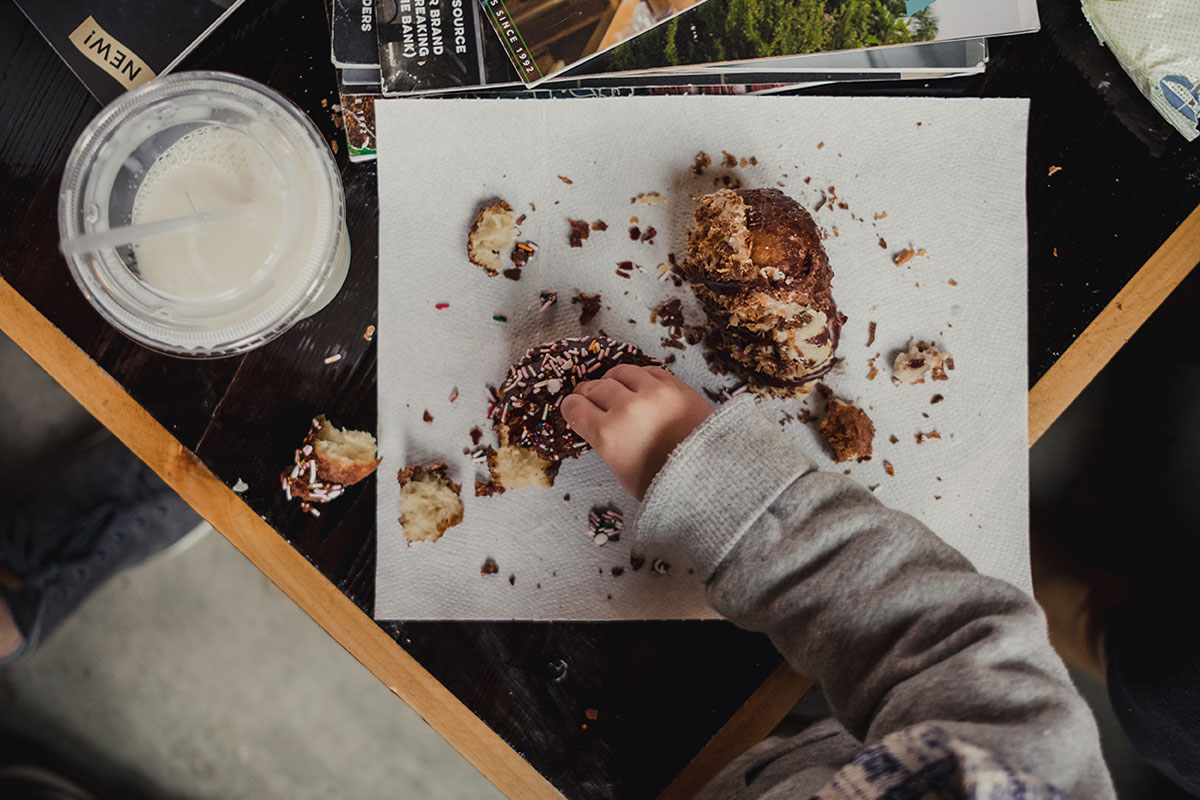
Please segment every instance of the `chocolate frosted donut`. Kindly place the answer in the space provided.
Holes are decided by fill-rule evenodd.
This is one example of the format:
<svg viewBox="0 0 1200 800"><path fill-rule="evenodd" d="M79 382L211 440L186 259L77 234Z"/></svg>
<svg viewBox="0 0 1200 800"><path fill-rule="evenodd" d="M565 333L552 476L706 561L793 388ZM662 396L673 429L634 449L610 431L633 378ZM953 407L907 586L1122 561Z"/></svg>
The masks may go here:
<svg viewBox="0 0 1200 800"><path fill-rule="evenodd" d="M634 345L617 342L604 335L565 339L531 348L508 372L498 392L498 397L491 412L491 419L502 445L519 447L533 452L546 461L556 462L568 457L575 457L588 448L587 443L569 428L559 412L560 403L580 381L600 378L611 368L619 364L661 365L660 361L648 356Z"/></svg>
<svg viewBox="0 0 1200 800"><path fill-rule="evenodd" d="M713 327L707 341L718 367L746 376L752 389L765 394L785 396L808 392L812 382L831 369L844 317L837 309L831 293L832 272L812 216L794 200L776 189L725 189L700 198L695 214L695 224L688 235L688 252L685 268L695 294Z"/></svg>

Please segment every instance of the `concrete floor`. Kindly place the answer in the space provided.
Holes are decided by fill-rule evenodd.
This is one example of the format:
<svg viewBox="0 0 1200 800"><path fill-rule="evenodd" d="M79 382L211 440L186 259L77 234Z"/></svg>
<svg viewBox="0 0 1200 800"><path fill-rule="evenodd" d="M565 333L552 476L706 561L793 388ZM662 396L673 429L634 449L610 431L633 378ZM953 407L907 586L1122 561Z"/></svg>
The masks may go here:
<svg viewBox="0 0 1200 800"><path fill-rule="evenodd" d="M69 770L91 777L122 798L270 799L419 797L454 798L501 797L493 786L271 584L217 533L211 530L181 552L168 551L112 580L94 595L31 658L0 670L0 729L45 743ZM0 334L0 408L6 408L0 486L17 486L21 477L12 466L32 463L95 429L95 422L23 353ZM1104 750L1123 800L1166 796L1162 780L1135 756L1115 719L1103 687L1080 673L1075 679L1100 721ZM1035 450L1033 478L1052 484L1060 453L1071 452L1079 428L1067 417Z"/></svg>
<svg viewBox="0 0 1200 800"><path fill-rule="evenodd" d="M490 798L502 796L483 776L290 601L219 534L210 530L181 552L168 551L116 577L97 592L28 659L0 670L0 729L44 742L72 770L94 775L118 797L322 800L330 798ZM9 416L1 439L9 465L69 442L95 428L89 416L13 344L0 335L0 404Z"/></svg>

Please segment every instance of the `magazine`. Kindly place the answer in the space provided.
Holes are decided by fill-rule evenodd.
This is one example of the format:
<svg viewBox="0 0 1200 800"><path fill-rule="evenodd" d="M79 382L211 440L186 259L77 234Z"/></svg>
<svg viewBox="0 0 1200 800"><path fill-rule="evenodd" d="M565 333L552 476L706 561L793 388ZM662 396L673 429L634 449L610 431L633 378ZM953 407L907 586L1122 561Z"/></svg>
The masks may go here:
<svg viewBox="0 0 1200 800"><path fill-rule="evenodd" d="M98 100L106 104L125 91L169 72L241 4L243 0L173 0L169 3L139 0L16 0L16 4L79 79Z"/></svg>
<svg viewBox="0 0 1200 800"><path fill-rule="evenodd" d="M905 45L888 49L902 51L919 42L938 43L1032 31L1038 28L1036 0L996 0L981 10L976 0L937 0L905 17L906 0L710 0L570 70L556 73L556 78L585 78L603 75L694 71L709 66L766 73L790 69L807 69L799 59L822 54ZM457 7L462 13L453 27L454 47L449 49L444 31L440 36L441 51L430 49L425 56L406 56L407 39L416 36L411 24L400 21L401 0L376 0L383 94L394 96L491 89L521 84L520 77L506 55L499 38L487 29L482 10L474 4ZM883 15L862 12L869 2Z"/></svg>
<svg viewBox="0 0 1200 800"><path fill-rule="evenodd" d="M756 84L779 84L876 81L959 76L983 72L987 62L986 39L931 43L904 48L890 48L875 52L864 51L816 54L795 59L786 70L765 69L758 66L773 60L750 62L746 65L697 66L683 69L595 75L561 76L530 89L517 84L503 87L490 87L488 97L500 92L533 92L539 89L636 88L679 86L721 86ZM448 92L443 96L462 96L473 92Z"/></svg>
<svg viewBox="0 0 1200 800"><path fill-rule="evenodd" d="M902 71L907 73L957 71L987 61L987 39L966 39L964 40L916 44L905 47L888 47L763 59L744 62L704 65L695 69L731 74L743 72L766 72L815 71L844 72L881 70L886 71ZM657 74L671 74L674 70L660 70Z"/></svg>
<svg viewBox="0 0 1200 800"><path fill-rule="evenodd" d="M1037 31L1039 26L1036 0L995 0L986 4L973 0L933 0L909 15L906 9L923 5L903 0L713 0L595 59L588 67L609 72L652 70L701 64L729 66L736 62L741 68L777 69L752 62L802 57L807 54L856 51L925 42L944 42Z"/></svg>
<svg viewBox="0 0 1200 800"><path fill-rule="evenodd" d="M534 86L624 42L635 38L701 4L705 0L507 0L479 0L484 14L503 44L520 80L527 86Z"/></svg>

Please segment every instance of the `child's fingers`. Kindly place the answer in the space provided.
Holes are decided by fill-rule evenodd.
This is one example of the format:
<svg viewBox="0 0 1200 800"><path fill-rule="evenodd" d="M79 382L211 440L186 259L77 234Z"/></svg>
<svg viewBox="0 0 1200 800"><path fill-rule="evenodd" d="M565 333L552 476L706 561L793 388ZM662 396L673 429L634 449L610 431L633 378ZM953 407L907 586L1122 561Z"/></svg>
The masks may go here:
<svg viewBox="0 0 1200 800"><path fill-rule="evenodd" d="M655 370L657 374L658 379L668 384L679 388L689 393L696 393L696 390L669 370L663 368Z"/></svg>
<svg viewBox="0 0 1200 800"><path fill-rule="evenodd" d="M601 422L604 412L586 397L580 394L571 394L564 398L560 407L560 411L564 419L573 430L589 442L593 440Z"/></svg>
<svg viewBox="0 0 1200 800"><path fill-rule="evenodd" d="M673 382L681 383L682 382L671 370L664 366L649 366L642 368L644 373L651 376L657 381L670 383Z"/></svg>
<svg viewBox="0 0 1200 800"><path fill-rule="evenodd" d="M603 377L617 381L634 391L644 391L657 385L659 379L652 374L652 370L631 364L622 364L612 367Z"/></svg>
<svg viewBox="0 0 1200 800"><path fill-rule="evenodd" d="M601 409L607 411L615 405L632 397L633 393L627 386L613 379L604 378L599 380L582 382L577 385L574 393L581 394Z"/></svg>

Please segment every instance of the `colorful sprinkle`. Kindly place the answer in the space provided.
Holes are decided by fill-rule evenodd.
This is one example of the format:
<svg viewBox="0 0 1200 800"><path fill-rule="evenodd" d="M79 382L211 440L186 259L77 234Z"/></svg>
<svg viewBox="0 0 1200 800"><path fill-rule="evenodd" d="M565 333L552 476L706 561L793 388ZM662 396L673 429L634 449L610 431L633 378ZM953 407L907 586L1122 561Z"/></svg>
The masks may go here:
<svg viewBox="0 0 1200 800"><path fill-rule="evenodd" d="M594 544L600 546L610 541L614 542L619 541L623 525L623 513L618 509L593 507L589 513L588 526L588 532Z"/></svg>
<svg viewBox="0 0 1200 800"><path fill-rule="evenodd" d="M450 303L436 303L435 308L439 310L443 310L449 308Z"/></svg>

